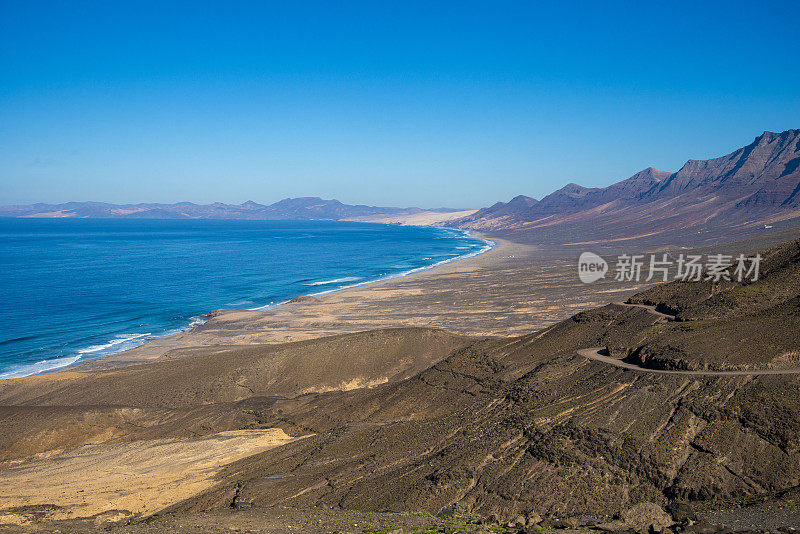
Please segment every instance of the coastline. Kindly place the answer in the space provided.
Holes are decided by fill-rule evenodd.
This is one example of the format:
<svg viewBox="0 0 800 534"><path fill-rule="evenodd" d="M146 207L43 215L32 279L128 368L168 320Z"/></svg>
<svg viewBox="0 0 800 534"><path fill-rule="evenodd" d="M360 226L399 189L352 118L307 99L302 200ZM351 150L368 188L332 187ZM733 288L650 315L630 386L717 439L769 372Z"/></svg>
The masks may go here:
<svg viewBox="0 0 800 534"><path fill-rule="evenodd" d="M493 241L496 245L483 253L407 273L403 276L387 278L313 295L304 295L265 309L216 309L206 315L207 320L188 331L150 341L136 348L61 369L71 371L110 369L162 359L190 357L247 347L286 343L373 330L408 327L435 328L459 335L478 337L502 337L526 334L550 325L584 309L605 304L610 300L622 300L641 290L644 285L628 285L611 280L590 286L581 283L574 272L574 259L570 253L544 250L534 245L517 243L496 236L475 232L472 237Z"/></svg>
<svg viewBox="0 0 800 534"><path fill-rule="evenodd" d="M219 308L194 318L191 324L130 349L20 377L8 377L2 381L74 371L108 369L150 362L163 357L173 358L198 355L252 346L285 343L378 329L412 327L438 328L458 335L504 337L527 334L549 326L582 310L624 300L651 284L631 284L605 279L590 285L580 283L574 269L575 256L571 252L512 241L488 233L440 227L465 232L470 237L492 243L488 248L397 274L309 294L303 294L282 302L251 309Z"/></svg>
<svg viewBox="0 0 800 534"><path fill-rule="evenodd" d="M234 302L233 307L249 311L264 311L280 307L298 299L321 296L351 288L364 287L390 279L403 277L450 263L461 261L489 251L496 243L483 237L473 236L470 231L444 226L405 225L428 230L429 239L453 238L462 240L458 246L444 246L445 254L431 254L432 258L424 258L412 247L408 252L409 264L404 271L391 271L398 266L387 263L382 271L366 269L362 272L357 268L362 262L355 256L356 262L348 269L353 275L338 274L339 278L327 279L324 272L317 273L317 282L307 285L312 287L306 288L287 286L282 290L278 289L277 294L284 298L265 304L247 303L253 308L241 308ZM4 380L51 373L74 368L130 351L162 339L180 335L191 331L208 320L213 311L226 301L209 303L203 299L194 303L190 309L193 315L185 314L184 318L158 328L154 325L139 329L118 332L56 356L46 359L11 364L0 372L0 380ZM141 311L145 314L158 312L152 309ZM385 222L375 226L388 226Z"/></svg>
<svg viewBox="0 0 800 534"><path fill-rule="evenodd" d="M317 297L332 293L359 287L364 287L384 281L411 275L418 272L428 271L439 266L466 260L489 252L497 246L497 242L486 237L474 236L475 232L468 230L462 230L457 228L443 227L436 227L442 229L463 232L464 236L452 237L439 237L436 239L466 238L473 239L484 240L485 246L479 250L447 259L439 261L430 265L419 267L398 273L383 276L378 278L361 281L356 283L331 289L323 290L318 292L299 295L295 296L288 300L252 308L247 308L248 311L258 311L274 309L278 307L306 297ZM200 317L207 317L210 313ZM364 222L362 221L351 221L354 222ZM381 224L391 224L389 223L378 223Z"/></svg>
<svg viewBox="0 0 800 534"><path fill-rule="evenodd" d="M651 439L653 428L663 429L668 439L675 411L704 386L714 398L747 383L748 377L720 377L718 382L672 374L630 379L630 371L579 356L572 346L586 347L606 331L617 336L632 325L650 328L654 317L632 306L591 310L552 329L541 329L587 308L618 301L642 288L608 280L589 285L580 283L573 254L498 239L490 252L402 277L294 301L270 310L216 310L206 323L186 333L74 369L0 382L4 402L5 458L0 460L7 498L1 503L0 520L22 524L46 519L98 525L106 513L117 521L143 516L162 517L215 507L230 511L240 499L259 514L276 506L317 506L322 488L324 502L336 503L366 479L368 500L347 502L348 508L376 510L404 486L385 488L386 471L395 481L421 464L434 474L442 450L476 450L473 459L497 453L499 461L516 462L520 454L550 452L565 424L593 425L628 439L632 418L619 416L621 410L648 398L656 409L641 411L634 420L635 439L657 452L663 441ZM519 435L517 398L545 439L507 447ZM558 474L528 500L542 503L552 493L568 498L574 488ZM506 470L493 482L494 465L480 473L492 484L506 484ZM411 506L437 510L441 502L413 500ZM510 475L521 485L530 472L523 465ZM487 445L483 428L503 429ZM611 515L615 509L605 505L592 513ZM617 473L618 464L612 463L604 472ZM338 494L328 495L330 478ZM464 431L465 421L473 426L475 433ZM590 493L603 503L607 495ZM502 511L506 504L489 502ZM417 480L431 480L425 472Z"/></svg>
<svg viewBox="0 0 800 534"><path fill-rule="evenodd" d="M182 341L175 343L179 339L189 337L222 312L266 312L309 299L318 299L327 295L368 287L428 272L445 266L467 261L491 253L498 245L497 240L474 231L440 226L439 229L459 232L464 235L452 237L474 239L483 241L484 245L481 249L409 270L322 291L297 295L290 299L252 308L240 309L236 308L211 310L206 314L193 317L189 325L171 330L140 345L87 360L78 359L65 365L18 377L10 377L2 380L8 380L75 370L91 370L99 368L124 366L150 361L157 358L149 356L142 359L141 355L160 351L164 348L171 350L194 347L194 344L184 345ZM436 239L443 239L451 237L440 237ZM70 356L63 359L74 359Z"/></svg>
<svg viewBox="0 0 800 534"><path fill-rule="evenodd" d="M343 334L398 327L420 327L441 329L458 335L504 337L524 335L549 326L580 311L623 300L647 287L647 283L633 284L606 279L589 285L581 283L575 271L577 253L511 241L490 233L472 232L471 237L494 241L497 245L483 253L414 271L399 277L391 277L297 297L265 309L215 309L206 314L204 322L184 331L156 339L132 349L87 361L82 361L42 374L51 375L62 371L106 369L149 362L163 357L178 358L251 346L292 342Z"/></svg>

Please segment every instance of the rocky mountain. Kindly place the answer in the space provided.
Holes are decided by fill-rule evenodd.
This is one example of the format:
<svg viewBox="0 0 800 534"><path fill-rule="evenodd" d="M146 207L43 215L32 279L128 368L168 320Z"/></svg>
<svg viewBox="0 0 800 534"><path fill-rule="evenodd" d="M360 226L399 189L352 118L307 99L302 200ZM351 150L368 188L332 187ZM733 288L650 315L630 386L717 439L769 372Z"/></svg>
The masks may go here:
<svg viewBox="0 0 800 534"><path fill-rule="evenodd" d="M425 210L414 208L380 207L344 204L337 200L328 200L315 197L302 197L298 198L288 198L266 206L250 200L239 205L217 203L204 205L187 202L172 204L151 204L147 203L118 205L98 202L73 202L58 204L41 204L0 207L0 216L11 217L59 218L136 218L159 219L240 219L263 220L289 219L304 220L341 220L374 217L413 215L425 212L434 213L451 213L459 210L444 208Z"/></svg>
<svg viewBox="0 0 800 534"><path fill-rule="evenodd" d="M456 222L461 227L509 233L533 241L563 244L578 241L627 239L646 236L677 237L693 233L725 233L732 235L739 231L776 221L800 217L800 128L779 133L765 132L748 145L722 157L708 160L690 160L678 171L673 173L648 168L627 179L604 188L588 188L572 183L537 201L518 202L518 196L510 202L494 204Z"/></svg>
<svg viewBox="0 0 800 534"><path fill-rule="evenodd" d="M528 209L538 203L538 200L524 195L519 195L507 203L499 202L488 208L481 210L485 216L497 217L496 218L514 214Z"/></svg>

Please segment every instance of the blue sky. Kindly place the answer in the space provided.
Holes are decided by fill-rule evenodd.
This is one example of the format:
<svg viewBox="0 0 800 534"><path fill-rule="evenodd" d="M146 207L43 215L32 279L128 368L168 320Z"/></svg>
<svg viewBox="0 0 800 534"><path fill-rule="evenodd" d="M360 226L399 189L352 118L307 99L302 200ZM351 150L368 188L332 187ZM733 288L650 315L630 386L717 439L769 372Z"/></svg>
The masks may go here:
<svg viewBox="0 0 800 534"><path fill-rule="evenodd" d="M761 132L800 128L800 5L795 2L410 2L49 2L0 0L0 204L81 200L120 202L240 202L250 199L266 204L289 196L319 196L366 204L479 207L520 194L540 197L571 181L590 186L606 186L649 166L676 171L687 159L718 157L748 143Z"/></svg>

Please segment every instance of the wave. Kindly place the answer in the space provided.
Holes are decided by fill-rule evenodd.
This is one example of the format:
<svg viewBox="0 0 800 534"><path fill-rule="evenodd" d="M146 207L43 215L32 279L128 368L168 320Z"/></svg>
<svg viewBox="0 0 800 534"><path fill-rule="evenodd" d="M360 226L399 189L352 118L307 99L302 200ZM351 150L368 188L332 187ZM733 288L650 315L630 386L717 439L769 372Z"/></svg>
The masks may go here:
<svg viewBox="0 0 800 534"><path fill-rule="evenodd" d="M0 346L5 345L16 343L23 341L31 340L36 338L36 336L21 336L23 337L11 338L13 339L0 340Z"/></svg>
<svg viewBox="0 0 800 534"><path fill-rule="evenodd" d="M157 336L154 336L150 339L157 339L174 335L192 330L195 327L203 324L208 321L208 316L195 316L190 318L190 321L188 325L170 330L167 331Z"/></svg>
<svg viewBox="0 0 800 534"><path fill-rule="evenodd" d="M90 360L123 352L140 346L150 341L188 331L204 323L209 319L205 316L191 317L188 325L170 330L158 335L147 333L120 334L110 341L106 343L94 345L77 350L75 355L45 360L31 364L18 365L5 372L0 373L0 380L10 378L19 378L53 371L62 368L71 366L82 360Z"/></svg>
<svg viewBox="0 0 800 534"><path fill-rule="evenodd" d="M104 344L94 345L77 351L78 354L90 354L103 351L118 345L129 342L149 336L151 336L151 333L137 333L135 334L127 334L119 335L114 339Z"/></svg>
<svg viewBox="0 0 800 534"><path fill-rule="evenodd" d="M472 251L465 254L457 254L452 257L427 265L407 270L392 274L385 275L372 279L366 280L356 283L312 293L309 296L319 296L356 287L364 286L382 281L406 276L418 272L428 270L441 265L480 255L489 251L497 245L495 241L487 239L481 239L483 246L476 251L473 247L469 247ZM248 308L249 311L264 311L274 309L290 302L290 298L279 302L272 302L258 307ZM446 228L442 228L442 230L449 230L449 235L453 235L468 238L471 236L471 232L463 230ZM348 278L358 280L363 277L348 277L327 282L327 283L342 282ZM323 285L322 281L303 285ZM421 260L431 260L431 257L426 257Z"/></svg>
<svg viewBox="0 0 800 534"><path fill-rule="evenodd" d="M338 278L330 280L323 281L319 281L303 284L309 286L314 286L327 285L331 284L349 282L356 281L362 279L362 277L351 276L347 277Z"/></svg>
<svg viewBox="0 0 800 534"><path fill-rule="evenodd" d="M81 356L71 356L69 357L57 358L49 360L45 360L31 364L19 365L6 372L0 373L0 379L19 378L51 371L71 365L81 359Z"/></svg>

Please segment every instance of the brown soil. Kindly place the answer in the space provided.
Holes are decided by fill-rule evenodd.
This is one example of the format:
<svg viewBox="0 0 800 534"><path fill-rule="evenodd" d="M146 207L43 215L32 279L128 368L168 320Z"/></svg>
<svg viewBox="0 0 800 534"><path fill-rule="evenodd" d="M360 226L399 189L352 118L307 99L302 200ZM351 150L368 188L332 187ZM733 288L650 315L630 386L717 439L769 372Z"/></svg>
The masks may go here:
<svg viewBox="0 0 800 534"><path fill-rule="evenodd" d="M604 302L626 299L634 289L607 281L587 287L578 282L572 259L508 245L490 255L418 276L331 295L268 312L221 312L197 332L66 372L0 382L0 509L6 522L26 523L12 529L63 528L69 531L161 510L151 522L119 526L122 531L209 531L230 526L258 531L322 531L313 524L368 531L405 517L414 527L442 523L427 516L455 503L471 514L506 520L519 514L608 515L637 502L692 501L699 509L717 509L774 500L791 493L800 476L800 375L709 376L647 373L585 358L576 352L590 347L611 347L632 354L644 343L655 343L679 324L689 325L702 343L719 342L721 328L761 329L775 346L793 346L800 331L790 312L797 296L788 292L778 301L759 299L756 313L725 313L675 324L645 308L611 304L563 317L593 299ZM784 259L761 284L793 288L794 255L777 255ZM684 291L669 289L669 302L692 309L723 309L694 304L702 289L684 284ZM633 299L665 310L658 297L664 286ZM449 327L457 334L431 328L384 328L404 323ZM337 335L306 340L316 326ZM384 329L342 334L371 323ZM748 295L773 295L753 284ZM320 510L319 516L298 517L302 510ZM305 339L290 343L275 343L292 335ZM770 362L755 358L748 364L762 367ZM776 317L790 327L774 328ZM169 346L191 340L193 347ZM365 528L362 517L377 518Z"/></svg>

